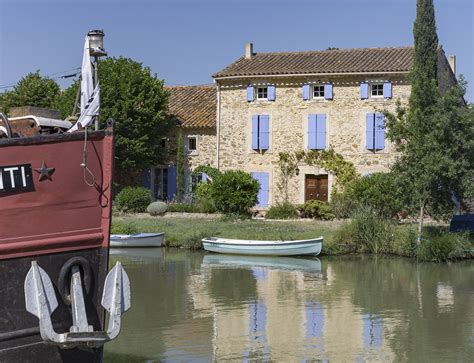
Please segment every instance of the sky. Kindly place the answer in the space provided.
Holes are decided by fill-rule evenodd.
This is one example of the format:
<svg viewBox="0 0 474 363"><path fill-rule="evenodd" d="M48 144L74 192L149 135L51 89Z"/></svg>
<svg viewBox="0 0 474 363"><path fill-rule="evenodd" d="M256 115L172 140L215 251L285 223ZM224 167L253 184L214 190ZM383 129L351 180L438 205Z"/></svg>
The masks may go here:
<svg viewBox="0 0 474 363"><path fill-rule="evenodd" d="M89 29L103 29L105 33L104 45L109 55L129 57L142 63L169 85L191 85L212 83L212 75L243 55L245 42L254 42L254 52L320 50L330 47L346 48L404 46L413 44L412 30L416 12L416 0L176 0L0 0L0 92L15 83L28 73L38 70L56 80L64 88L70 85L72 79L60 79L62 75L73 73L81 64L84 37ZM447 56L453 54L457 56L457 75L462 74L469 84L466 99L474 103L474 0L434 0L438 35Z"/></svg>

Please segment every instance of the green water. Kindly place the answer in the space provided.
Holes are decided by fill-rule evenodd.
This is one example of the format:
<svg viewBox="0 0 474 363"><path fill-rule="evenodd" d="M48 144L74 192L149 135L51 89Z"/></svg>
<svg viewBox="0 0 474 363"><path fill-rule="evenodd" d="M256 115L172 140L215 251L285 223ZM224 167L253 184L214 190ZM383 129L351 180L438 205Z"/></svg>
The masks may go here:
<svg viewBox="0 0 474 363"><path fill-rule="evenodd" d="M234 257L176 250L154 249L126 249L115 252L110 261L122 260L130 277L132 289L132 309L123 316L122 332L116 341L106 344L105 362L170 362L251 361L300 362L310 361L355 362L371 361L454 362L472 361L474 354L474 263L470 261L447 264L417 263L409 259L397 258L349 257L311 259Z"/></svg>

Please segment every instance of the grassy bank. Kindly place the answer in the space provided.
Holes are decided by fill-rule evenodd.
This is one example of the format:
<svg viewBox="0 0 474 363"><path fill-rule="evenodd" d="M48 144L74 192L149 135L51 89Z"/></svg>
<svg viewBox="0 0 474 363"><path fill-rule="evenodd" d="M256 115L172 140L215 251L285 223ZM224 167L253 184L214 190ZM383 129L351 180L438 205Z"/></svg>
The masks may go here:
<svg viewBox="0 0 474 363"><path fill-rule="evenodd" d="M416 247L416 225L399 225L374 218L372 220L356 219L351 222L347 221L326 221L300 220L284 221L213 219L197 219L186 217L167 218L142 215L127 215L113 218L113 233L160 232L166 232L165 242L166 246L196 249L201 249L201 238L215 236L242 239L283 240L306 239L323 236L324 240L322 254L329 255L356 253L390 254L413 257L428 261L439 261L470 257L474 256L469 250L474 250L474 243L473 238L466 235L449 233L446 226L426 227L426 240L422 241L421 247Z"/></svg>

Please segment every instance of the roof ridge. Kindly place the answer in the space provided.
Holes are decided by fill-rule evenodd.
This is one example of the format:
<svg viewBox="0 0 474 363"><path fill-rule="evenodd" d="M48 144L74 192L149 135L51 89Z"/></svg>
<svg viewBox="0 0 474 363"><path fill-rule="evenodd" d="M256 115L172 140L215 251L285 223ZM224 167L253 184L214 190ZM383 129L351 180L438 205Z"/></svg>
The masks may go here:
<svg viewBox="0 0 474 363"><path fill-rule="evenodd" d="M209 83L211 84L192 85L164 85L165 88L208 88L215 87L215 84L213 83Z"/></svg>
<svg viewBox="0 0 474 363"><path fill-rule="evenodd" d="M362 51L384 50L393 49L413 49L413 46L394 46L390 47L374 47L352 48L329 49L321 50L313 50L295 51L277 52L279 51L273 52L254 52L254 55L278 55L293 54L316 53L329 53L339 52ZM238 59L243 58L243 56Z"/></svg>

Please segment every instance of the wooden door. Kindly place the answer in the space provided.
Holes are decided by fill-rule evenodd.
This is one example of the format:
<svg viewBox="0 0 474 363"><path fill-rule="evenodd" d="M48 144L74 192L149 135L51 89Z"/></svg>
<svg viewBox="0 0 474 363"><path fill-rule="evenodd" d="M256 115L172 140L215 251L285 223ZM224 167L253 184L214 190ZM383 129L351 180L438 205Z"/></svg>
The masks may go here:
<svg viewBox="0 0 474 363"><path fill-rule="evenodd" d="M312 200L317 200L325 202L328 202L328 175L306 175L305 184L305 201Z"/></svg>

